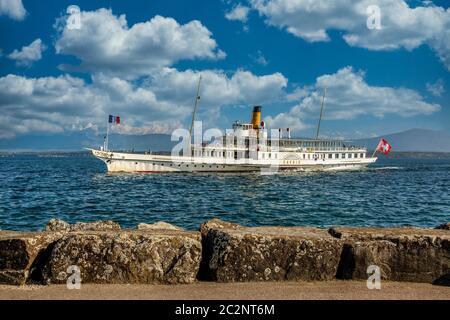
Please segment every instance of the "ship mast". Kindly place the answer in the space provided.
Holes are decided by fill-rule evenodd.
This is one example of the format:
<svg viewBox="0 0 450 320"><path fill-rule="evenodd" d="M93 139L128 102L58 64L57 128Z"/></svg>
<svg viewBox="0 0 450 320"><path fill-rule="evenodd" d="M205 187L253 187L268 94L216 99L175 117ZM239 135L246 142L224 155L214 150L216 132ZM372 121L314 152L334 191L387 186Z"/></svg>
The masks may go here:
<svg viewBox="0 0 450 320"><path fill-rule="evenodd" d="M319 134L320 130L321 121L323 114L324 103L326 94L326 88L325 86L322 99L320 115L317 128L316 137L316 141L319 138Z"/></svg>
<svg viewBox="0 0 450 320"><path fill-rule="evenodd" d="M192 133L195 120L196 113L197 111L198 103L200 99L199 93L200 91L200 86L202 78L201 74L198 81L197 92L197 94L196 94L194 107L191 124L189 132L191 141L192 139Z"/></svg>

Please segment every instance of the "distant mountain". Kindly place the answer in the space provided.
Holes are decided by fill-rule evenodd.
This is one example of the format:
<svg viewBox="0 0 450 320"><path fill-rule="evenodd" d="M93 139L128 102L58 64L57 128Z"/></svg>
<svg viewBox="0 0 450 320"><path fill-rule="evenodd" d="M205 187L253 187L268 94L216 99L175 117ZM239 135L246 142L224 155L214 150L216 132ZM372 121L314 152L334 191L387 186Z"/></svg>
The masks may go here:
<svg viewBox="0 0 450 320"><path fill-rule="evenodd" d="M135 135L122 135L114 134L109 136L109 145L111 149L118 150L126 150L145 151L149 150L156 151L171 151L173 147L177 142L171 142L171 135L165 134L157 134Z"/></svg>
<svg viewBox="0 0 450 320"><path fill-rule="evenodd" d="M12 139L6 139L0 140L0 151L79 151L86 147L98 147L103 144L103 135L98 135L92 130L83 130L85 131L57 134L27 135L18 136ZM393 147L393 151L437 152L450 152L450 133L442 131L436 131L424 129L412 129L407 131L381 136L390 142ZM176 142L171 142L171 135L163 134L129 135L110 134L110 148L115 150L156 151L171 151ZM366 146L369 150L373 150L378 143L381 137L362 139L348 141L357 145Z"/></svg>
<svg viewBox="0 0 450 320"><path fill-rule="evenodd" d="M18 136L11 139L4 139L0 140L0 150L5 151L79 151L85 148L93 147L97 148L103 144L104 135L97 135L93 130L85 130L83 131L58 134L26 135ZM120 150L126 150L145 151L149 150L156 151L170 151L175 143L171 141L171 136L166 134L127 135L111 134L109 138L110 143L109 145L111 149Z"/></svg>
<svg viewBox="0 0 450 320"><path fill-rule="evenodd" d="M450 152L450 133L443 131L437 131L425 129L412 129L407 131L381 136L384 138L392 145L394 151L403 151L426 152ZM361 139L351 141L351 142L361 146L365 146L370 150L374 150L378 143L381 137L377 137L373 138Z"/></svg>

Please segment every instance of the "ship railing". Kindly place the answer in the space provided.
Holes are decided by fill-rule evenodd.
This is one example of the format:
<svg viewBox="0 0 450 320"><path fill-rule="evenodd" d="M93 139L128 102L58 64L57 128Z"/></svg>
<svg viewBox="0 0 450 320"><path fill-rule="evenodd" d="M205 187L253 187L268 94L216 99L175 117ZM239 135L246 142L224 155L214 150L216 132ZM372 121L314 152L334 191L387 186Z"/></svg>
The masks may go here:
<svg viewBox="0 0 450 320"><path fill-rule="evenodd" d="M286 150L297 152L365 152L368 150L363 147L352 146L348 147L308 147L282 146L274 147L265 145L253 146L254 149L259 148L260 151L269 152L288 151ZM231 151L247 151L253 148L249 148L249 146L241 145L233 145L229 146L217 144L205 144L207 145L195 146L191 146L192 150L198 150Z"/></svg>

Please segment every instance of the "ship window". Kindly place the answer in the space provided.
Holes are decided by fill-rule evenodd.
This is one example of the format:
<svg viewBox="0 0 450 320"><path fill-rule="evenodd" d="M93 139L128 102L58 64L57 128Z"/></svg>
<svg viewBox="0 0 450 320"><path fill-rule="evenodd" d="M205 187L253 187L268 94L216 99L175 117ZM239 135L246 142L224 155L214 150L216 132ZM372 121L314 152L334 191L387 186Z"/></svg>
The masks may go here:
<svg viewBox="0 0 450 320"><path fill-rule="evenodd" d="M363 159L365 154L361 153L360 155L361 159L362 157Z"/></svg>
<svg viewBox="0 0 450 320"><path fill-rule="evenodd" d="M331 159L332 159L332 154L328 154L328 158Z"/></svg>
<svg viewBox="0 0 450 320"><path fill-rule="evenodd" d="M345 153L341 154L341 158L344 159L345 159L345 154L343 154Z"/></svg>
<svg viewBox="0 0 450 320"><path fill-rule="evenodd" d="M352 154L348 154L348 158L352 159L350 158L352 158Z"/></svg>
<svg viewBox="0 0 450 320"><path fill-rule="evenodd" d="M359 154L355 154L355 156L354 154L355 158L358 158Z"/></svg>
<svg viewBox="0 0 450 320"><path fill-rule="evenodd" d="M335 159L339 159L339 154L335 154Z"/></svg>
<svg viewBox="0 0 450 320"><path fill-rule="evenodd" d="M269 153L269 160L271 157L271 153Z"/></svg>

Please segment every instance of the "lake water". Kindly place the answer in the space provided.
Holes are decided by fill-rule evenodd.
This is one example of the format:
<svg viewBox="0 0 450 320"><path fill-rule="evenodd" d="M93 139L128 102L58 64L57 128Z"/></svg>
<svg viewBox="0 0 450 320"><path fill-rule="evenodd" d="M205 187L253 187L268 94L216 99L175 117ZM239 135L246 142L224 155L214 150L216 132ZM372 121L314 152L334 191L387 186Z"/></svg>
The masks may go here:
<svg viewBox="0 0 450 320"><path fill-rule="evenodd" d="M370 169L354 172L320 173L295 173L266 176L255 174L107 174L105 164L90 156L53 156L22 155L0 157L0 229L23 230L40 230L50 218L57 218L72 222L110 219L119 222L122 227L133 227L142 222L150 223L161 220L192 230L197 229L201 222L215 217L249 226L274 225L303 225L325 227L335 225L364 226L398 226L407 225L431 227L450 221L450 159L382 159Z"/></svg>

